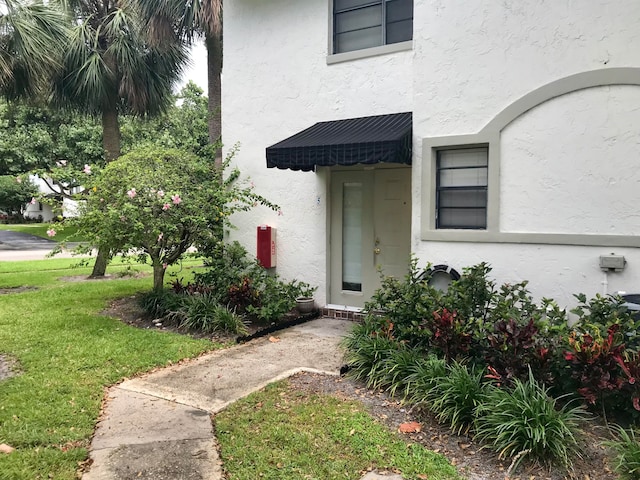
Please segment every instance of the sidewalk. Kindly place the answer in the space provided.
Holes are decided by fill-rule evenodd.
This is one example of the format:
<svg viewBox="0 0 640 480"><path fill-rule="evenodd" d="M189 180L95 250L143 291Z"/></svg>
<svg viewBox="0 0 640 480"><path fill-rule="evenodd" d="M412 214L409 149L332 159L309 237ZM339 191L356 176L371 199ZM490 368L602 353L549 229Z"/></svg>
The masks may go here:
<svg viewBox="0 0 640 480"><path fill-rule="evenodd" d="M272 342L267 338L261 338L239 346L210 353L185 364L166 368L139 378L126 381L109 389L102 418L98 425L92 442L90 455L93 463L88 472L83 475L84 480L126 480L130 479L167 480L217 480L223 478L210 416L236 400L240 399L272 382L302 371L311 371L337 375L343 362L338 342L351 326L352 322L326 318L321 318L277 333L278 342Z"/></svg>

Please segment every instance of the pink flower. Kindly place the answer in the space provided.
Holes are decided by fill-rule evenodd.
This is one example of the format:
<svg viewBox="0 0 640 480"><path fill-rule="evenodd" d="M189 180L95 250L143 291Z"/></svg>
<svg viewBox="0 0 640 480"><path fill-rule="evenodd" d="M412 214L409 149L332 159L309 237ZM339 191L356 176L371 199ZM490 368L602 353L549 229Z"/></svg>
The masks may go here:
<svg viewBox="0 0 640 480"><path fill-rule="evenodd" d="M157 193L158 197L163 198L165 194L163 190L161 189L157 191Z"/></svg>
<svg viewBox="0 0 640 480"><path fill-rule="evenodd" d="M35 205L37 202L37 200L36 199L32 197L31 201L30 202L31 205Z"/></svg>
<svg viewBox="0 0 640 480"><path fill-rule="evenodd" d="M169 207L171 207L169 203L165 203L162 208L165 211L169 209L171 208Z"/></svg>
<svg viewBox="0 0 640 480"><path fill-rule="evenodd" d="M51 228L46 231L46 232L49 237L51 237L55 236L57 232L52 228Z"/></svg>
<svg viewBox="0 0 640 480"><path fill-rule="evenodd" d="M282 216L283 214L282 210L278 210L277 214L278 216Z"/></svg>
<svg viewBox="0 0 640 480"><path fill-rule="evenodd" d="M136 196L136 190L134 187L127 192L128 197L132 199Z"/></svg>
<svg viewBox="0 0 640 480"><path fill-rule="evenodd" d="M163 269L165 269L169 266L168 265L167 263L163 263Z"/></svg>
<svg viewBox="0 0 640 480"><path fill-rule="evenodd" d="M174 194L176 195L172 195L171 198L174 204L176 205L180 204L182 200L181 199L179 195L180 194Z"/></svg>
<svg viewBox="0 0 640 480"><path fill-rule="evenodd" d="M85 164L83 170L84 173L88 175L92 174L91 173L91 167L87 164Z"/></svg>
<svg viewBox="0 0 640 480"><path fill-rule="evenodd" d="M158 240L156 241L160 242L163 238L163 233L160 233L158 236Z"/></svg>

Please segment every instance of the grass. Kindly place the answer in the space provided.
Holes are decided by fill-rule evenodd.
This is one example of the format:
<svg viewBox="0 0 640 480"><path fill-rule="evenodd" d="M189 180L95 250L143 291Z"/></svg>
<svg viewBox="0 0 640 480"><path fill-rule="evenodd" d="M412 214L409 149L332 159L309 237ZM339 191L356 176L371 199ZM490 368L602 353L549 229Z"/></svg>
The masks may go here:
<svg viewBox="0 0 640 480"><path fill-rule="evenodd" d="M415 444L408 445L396 435L370 417L361 405L328 396L311 395L288 388L285 381L274 384L234 404L216 416L216 434L221 446L222 459L229 478L233 480L276 479L280 480L319 479L360 479L367 469L400 471L405 479L458 480L456 470L444 457Z"/></svg>
<svg viewBox="0 0 640 480"><path fill-rule="evenodd" d="M77 234L77 227L73 226L65 226L63 230L61 229L59 224L41 223L30 223L26 224L0 224L0 230L4 230L25 233L52 240L59 242L65 241L74 242L81 242L85 239L79 237ZM54 237L49 237L46 232L51 228L57 231L60 230Z"/></svg>
<svg viewBox="0 0 640 480"><path fill-rule="evenodd" d="M0 479L29 480L41 478L74 479L79 462L85 459L104 393L104 387L146 370L197 355L215 347L210 342L183 336L130 327L117 320L99 314L112 299L132 295L151 288L152 277L84 282L65 282L57 279L62 276L89 274L89 268L71 268L74 259L54 259L26 262L4 262L0 264L0 288L19 286L32 286L38 289L0 296L0 351L19 361L21 374L0 383L0 441L16 448L15 453L0 456ZM109 272L125 269L126 265L109 266ZM137 266L143 272L149 267Z"/></svg>

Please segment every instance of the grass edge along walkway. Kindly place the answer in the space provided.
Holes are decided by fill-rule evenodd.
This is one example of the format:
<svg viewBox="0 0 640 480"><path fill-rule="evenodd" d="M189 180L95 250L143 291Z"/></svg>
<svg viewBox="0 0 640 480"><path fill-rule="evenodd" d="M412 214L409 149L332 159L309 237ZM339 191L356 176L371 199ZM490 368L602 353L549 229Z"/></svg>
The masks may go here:
<svg viewBox="0 0 640 480"><path fill-rule="evenodd" d="M32 270L0 274L0 288L17 285L37 287L39 289L0 296L0 352L18 361L21 371L19 375L0 382L0 442L15 447L16 451L8 455L0 455L0 480L27 480L52 478L66 480L74 479L80 462L87 458L89 442L99 415L105 387L153 368L170 364L216 348L211 342L173 334L130 327L117 320L100 314L111 300L151 289L151 278L128 278L88 282L64 282L54 279L59 276L88 274L88 269L66 269L46 270L60 260L45 260L25 263L34 265Z"/></svg>
<svg viewBox="0 0 640 480"><path fill-rule="evenodd" d="M367 469L375 468L400 472L406 480L461 480L455 469L444 456L428 450L418 444L406 444L404 440L374 419L360 403L326 395L310 394L289 388L288 380L284 380L273 384L231 405L215 416L215 428L224 467L231 480L253 480L259 478L276 480L323 479L360 479Z"/></svg>

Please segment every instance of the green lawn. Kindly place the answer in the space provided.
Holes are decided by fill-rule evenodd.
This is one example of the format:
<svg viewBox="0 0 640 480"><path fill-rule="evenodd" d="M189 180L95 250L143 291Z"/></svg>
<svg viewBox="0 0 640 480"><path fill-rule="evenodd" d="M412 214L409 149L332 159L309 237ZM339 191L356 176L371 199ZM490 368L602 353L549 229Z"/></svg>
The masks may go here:
<svg viewBox="0 0 640 480"><path fill-rule="evenodd" d="M60 242L64 241L75 242L80 242L84 240L77 235L77 227L73 226L67 226L62 230L60 224L38 223L30 223L28 224L0 224L0 230L6 230L31 234L36 236L53 240ZM51 227L58 232L54 237L48 237L47 232Z"/></svg>
<svg viewBox="0 0 640 480"><path fill-rule="evenodd" d="M0 263L0 287L33 286L36 290L0 295L0 353L7 354L18 361L22 370L20 375L0 382L0 441L16 448L15 453L0 456L0 479L74 479L78 463L85 459L104 393L104 387L146 370L197 355L216 346L206 340L194 340L189 337L133 328L99 314L111 300L151 289L151 277L136 279L127 278L90 282L65 282L57 279L62 276L89 274L89 268L70 268L76 259L54 259L40 261ZM108 273L114 273L127 267L121 264L108 267ZM141 271L149 267L136 266Z"/></svg>
<svg viewBox="0 0 640 480"><path fill-rule="evenodd" d="M287 388L287 381L272 385L232 405L216 416L216 432L228 478L235 480L253 480L259 478L274 480L320 479L324 480L343 479L357 480L369 469L400 471L406 480L459 480L456 470L443 456L430 451L417 444L408 445L397 435L372 419L360 404L329 396L311 395Z"/></svg>

